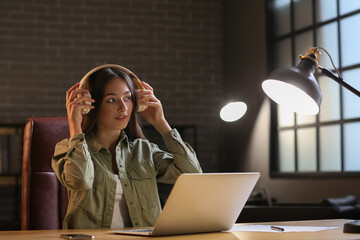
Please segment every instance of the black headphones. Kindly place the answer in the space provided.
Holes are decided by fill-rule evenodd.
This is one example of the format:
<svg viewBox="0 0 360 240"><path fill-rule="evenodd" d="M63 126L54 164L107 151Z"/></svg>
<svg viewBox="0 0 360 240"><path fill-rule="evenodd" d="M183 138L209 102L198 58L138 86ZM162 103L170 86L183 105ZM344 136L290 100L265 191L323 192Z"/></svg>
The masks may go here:
<svg viewBox="0 0 360 240"><path fill-rule="evenodd" d="M80 88L84 88L85 83L87 82L90 75L97 71L101 69L108 68L118 68L125 72L125 73L129 75L129 76L135 83L140 90L145 89L145 88L138 77L132 72L128 69L120 65L112 64L106 64L94 68L87 73L81 80L80 83ZM137 111L140 112L144 111L147 107L148 106L140 106L139 104ZM90 112L90 109L83 109L82 112L82 114L86 114ZM91 103L92 102L88 101L83 102L88 105L91 105ZM88 93L86 94L83 95L86 96L91 97L90 93Z"/></svg>

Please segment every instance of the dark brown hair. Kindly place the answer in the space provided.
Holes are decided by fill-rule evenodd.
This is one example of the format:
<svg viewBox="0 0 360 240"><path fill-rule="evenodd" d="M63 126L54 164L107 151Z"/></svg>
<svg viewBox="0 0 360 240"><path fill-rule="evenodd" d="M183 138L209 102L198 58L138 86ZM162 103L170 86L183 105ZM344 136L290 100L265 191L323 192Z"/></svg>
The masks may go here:
<svg viewBox="0 0 360 240"><path fill-rule="evenodd" d="M128 125L124 130L129 139L133 140L137 138L145 138L139 123L136 111L138 106L134 84L132 79L125 72L118 68L105 68L97 71L91 74L83 88L89 89L91 96L95 101L93 104L95 108L90 111L87 115L83 115L82 128L83 132L86 134L94 130L96 126L97 117L99 112L100 107L104 96L106 86L111 80L115 78L119 78L125 81L131 93L133 105L133 108Z"/></svg>

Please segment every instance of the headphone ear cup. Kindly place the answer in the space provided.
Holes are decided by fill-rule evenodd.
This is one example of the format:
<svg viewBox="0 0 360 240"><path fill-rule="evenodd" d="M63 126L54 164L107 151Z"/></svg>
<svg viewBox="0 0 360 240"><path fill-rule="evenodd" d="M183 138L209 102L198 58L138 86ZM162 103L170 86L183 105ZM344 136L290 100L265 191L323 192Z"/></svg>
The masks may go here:
<svg viewBox="0 0 360 240"><path fill-rule="evenodd" d="M91 109L82 109L82 114L85 115L89 113ZM91 106L91 102L89 101L84 101L83 104ZM86 93L82 95L88 97L90 97L91 99L91 94L90 93Z"/></svg>
<svg viewBox="0 0 360 240"><path fill-rule="evenodd" d="M131 77L137 86L139 90L145 89L145 88L140 80L135 76L130 74ZM138 103L137 112L141 112L147 109L148 106L140 105ZM139 98L137 93L136 96L139 103Z"/></svg>
<svg viewBox="0 0 360 240"><path fill-rule="evenodd" d="M87 78L83 78L80 82L80 86L79 87L80 89L84 89L87 82ZM82 114L84 115L89 113L91 109L82 109ZM83 104L91 106L91 102L89 101L85 101L81 104ZM89 92L87 93L82 94L83 96L90 97L91 99L91 94Z"/></svg>
<svg viewBox="0 0 360 240"><path fill-rule="evenodd" d="M138 104L137 112L142 112L147 109L148 106L146 105L147 106L139 105Z"/></svg>

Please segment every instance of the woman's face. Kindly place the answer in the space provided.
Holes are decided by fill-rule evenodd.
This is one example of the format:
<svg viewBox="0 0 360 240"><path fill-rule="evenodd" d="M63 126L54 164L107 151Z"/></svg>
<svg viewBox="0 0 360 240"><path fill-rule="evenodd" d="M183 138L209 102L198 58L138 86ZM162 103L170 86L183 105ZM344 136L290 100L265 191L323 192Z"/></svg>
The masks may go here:
<svg viewBox="0 0 360 240"><path fill-rule="evenodd" d="M130 91L125 81L120 78L115 78L110 80L105 89L104 96L98 113L97 122L97 131L106 131L121 130L126 128L130 119L133 108L132 96Z"/></svg>

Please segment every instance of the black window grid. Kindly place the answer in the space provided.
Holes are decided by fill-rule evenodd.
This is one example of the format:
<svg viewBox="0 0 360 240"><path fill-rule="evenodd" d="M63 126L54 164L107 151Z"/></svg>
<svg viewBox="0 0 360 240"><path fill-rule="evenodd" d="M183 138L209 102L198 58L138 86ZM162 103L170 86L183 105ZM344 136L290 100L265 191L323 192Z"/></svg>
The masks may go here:
<svg viewBox="0 0 360 240"><path fill-rule="evenodd" d="M344 123L360 122L360 118L344 119L343 114L343 87L340 87L340 119L332 121L320 121L317 114L315 123L298 125L297 120L296 113L294 113L294 125L287 127L278 127L278 109L276 104L271 100L271 120L270 143L270 177L328 177L337 176L347 177L360 176L360 171L344 171ZM337 17L320 22L317 22L316 9L316 0L311 0L312 8L312 16L313 20L312 25L299 29L295 29L295 22L294 15L295 7L294 0L290 0L290 33L274 37L274 26L275 22L273 18L274 6L274 0L267 0L267 29L268 41L267 46L268 66L269 72L275 69L274 62L275 51L274 51L276 43L290 38L291 46L291 52L292 66L296 66L295 37L312 30L313 35L313 46L308 47L317 46L317 30L326 25L336 22L338 30L337 30L339 62L338 70L342 73L344 71L360 68L360 63L345 67L342 67L341 50L341 26L340 21L349 17L360 14L360 9L341 15L340 12L340 1L336 0L337 8ZM341 171L336 172L320 171L320 136L319 131L321 126L326 126L329 125L340 125L340 135L341 167ZM299 129L315 127L316 131L316 171L306 172L299 172L297 134ZM294 130L294 150L295 168L294 172L280 172L279 161L279 132L285 130L290 130ZM309 49L304 49L304 54L305 52ZM314 76L318 76L317 71Z"/></svg>

